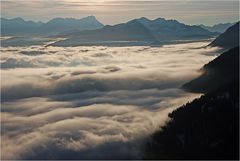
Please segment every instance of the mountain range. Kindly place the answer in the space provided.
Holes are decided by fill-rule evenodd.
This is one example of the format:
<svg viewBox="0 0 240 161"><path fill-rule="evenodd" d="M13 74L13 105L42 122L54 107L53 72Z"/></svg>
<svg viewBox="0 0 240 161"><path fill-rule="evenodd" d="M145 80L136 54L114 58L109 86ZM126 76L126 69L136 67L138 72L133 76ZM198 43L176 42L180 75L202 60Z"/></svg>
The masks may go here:
<svg viewBox="0 0 240 161"><path fill-rule="evenodd" d="M172 42L182 40L193 40L204 39L212 37L217 35L216 33L210 32L198 26L194 26L186 25L175 20L167 20L163 18L159 18L152 20L143 17L141 18L132 20L125 23L118 24L113 26L107 25L100 29L76 32L65 33L57 35L56 37L63 37L67 39L53 43L52 45L57 46L70 46L87 45L91 45L122 44L142 44L147 45L156 44L160 44L168 42Z"/></svg>
<svg viewBox="0 0 240 161"><path fill-rule="evenodd" d="M203 27L202 28L207 30L211 32L215 32L222 33L226 31L229 27L235 24L236 23L218 23L220 24L216 24L212 26L207 26L202 24L197 26Z"/></svg>
<svg viewBox="0 0 240 161"><path fill-rule="evenodd" d="M103 27L103 24L98 21L94 16L89 16L81 19L67 18L55 18L45 23L42 22L26 21L21 18L17 18L11 19L1 18L1 35L4 36L45 36L54 35L62 32L75 30L80 31L85 30L89 30L98 29Z"/></svg>
<svg viewBox="0 0 240 161"><path fill-rule="evenodd" d="M163 18L159 18L152 20L150 20L144 17L128 21L128 22L115 25L104 25L97 20L94 16L89 16L81 19L67 18L55 18L45 23L41 22L27 21L20 18L9 19L1 18L1 36L10 36L13 38L11 39L2 40L2 44L6 46L11 46L11 44L23 46L26 44L26 39L32 39L29 37L44 37L52 39L58 38L62 38L64 39L48 45L59 46L68 46L91 45L137 45L156 45L174 43L184 40L185 41L197 41L201 39L206 39L214 37L218 35L218 32L210 32L221 28L222 29L227 27L230 23L216 25L211 28L217 29L215 30L205 29L207 27L194 25L187 25L174 20L167 20ZM221 37L209 46L221 46L221 38L227 38L231 30L226 34L223 33ZM231 45L238 44L239 40L234 43L230 43ZM13 37L17 35L17 39ZM226 44L222 44L223 48Z"/></svg>

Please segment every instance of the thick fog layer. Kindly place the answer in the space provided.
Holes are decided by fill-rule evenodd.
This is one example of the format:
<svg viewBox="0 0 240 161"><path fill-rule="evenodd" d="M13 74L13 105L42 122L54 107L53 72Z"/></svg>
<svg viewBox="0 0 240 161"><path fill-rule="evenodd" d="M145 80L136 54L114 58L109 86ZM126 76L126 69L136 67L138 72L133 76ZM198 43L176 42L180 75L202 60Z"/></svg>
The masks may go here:
<svg viewBox="0 0 240 161"><path fill-rule="evenodd" d="M217 48L204 48L209 42L197 42L185 44L169 45L158 47L150 47L146 46L134 47L106 47L102 46L84 47L53 47L49 46L1 47L1 90L2 104L1 109L2 125L1 146L3 159L123 159L127 158L137 159L141 158L141 145L148 136L166 122L168 112L200 95L187 93L178 88L184 83L200 74L199 69L206 63L216 57Z"/></svg>

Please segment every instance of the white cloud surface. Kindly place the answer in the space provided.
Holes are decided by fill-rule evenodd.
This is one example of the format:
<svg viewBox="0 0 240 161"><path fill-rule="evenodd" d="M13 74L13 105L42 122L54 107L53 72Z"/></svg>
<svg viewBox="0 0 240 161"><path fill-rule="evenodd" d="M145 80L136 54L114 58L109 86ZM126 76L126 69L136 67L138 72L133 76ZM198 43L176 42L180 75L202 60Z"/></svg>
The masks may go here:
<svg viewBox="0 0 240 161"><path fill-rule="evenodd" d="M127 158L138 159L142 156L140 149L143 140L167 121L167 114L176 107L191 100L199 95L187 93L179 89L182 84L199 74L198 70L201 66L214 58L217 53L217 48L204 48L208 42L196 42L186 44L168 45L161 47L106 47L102 46L86 47L47 47L39 46L17 47L2 47L1 60L1 76L2 81L1 86L2 96L1 119L2 127L1 146L3 159L123 159Z"/></svg>

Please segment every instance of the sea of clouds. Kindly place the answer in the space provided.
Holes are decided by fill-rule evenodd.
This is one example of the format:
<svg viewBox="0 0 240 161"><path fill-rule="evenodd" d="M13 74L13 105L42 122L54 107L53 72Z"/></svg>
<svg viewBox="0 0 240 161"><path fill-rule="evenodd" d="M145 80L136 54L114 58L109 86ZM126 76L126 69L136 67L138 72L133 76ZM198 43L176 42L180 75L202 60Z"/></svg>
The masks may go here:
<svg viewBox="0 0 240 161"><path fill-rule="evenodd" d="M200 95L185 92L180 89L181 85L200 74L199 69L206 63L215 58L218 53L218 48L204 48L210 42L196 42L183 44L167 45L160 47L137 46L125 47L86 46L76 47L55 47L40 45L13 47L1 47L1 128L2 132L1 141L2 159L140 159L142 155L142 145L148 137L168 120L167 114L175 108L195 98Z"/></svg>

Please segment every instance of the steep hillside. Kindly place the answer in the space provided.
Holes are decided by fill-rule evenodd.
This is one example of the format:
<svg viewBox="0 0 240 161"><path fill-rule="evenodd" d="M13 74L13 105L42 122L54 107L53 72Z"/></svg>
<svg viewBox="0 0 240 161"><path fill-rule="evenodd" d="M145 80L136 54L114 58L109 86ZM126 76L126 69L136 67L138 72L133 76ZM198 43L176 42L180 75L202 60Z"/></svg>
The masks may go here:
<svg viewBox="0 0 240 161"><path fill-rule="evenodd" d="M223 33L219 36L212 42L208 45L214 47L216 46L221 47L227 49L233 48L234 47L239 46L239 22L235 24L229 28Z"/></svg>
<svg viewBox="0 0 240 161"><path fill-rule="evenodd" d="M238 69L239 63L239 47L236 47L222 54L218 57L204 66L202 69L203 74L199 77L183 85L183 88L190 91L197 92L208 92L217 89L222 86L228 83L236 80L237 82L239 75L239 67Z"/></svg>
<svg viewBox="0 0 240 161"><path fill-rule="evenodd" d="M239 87L238 83L233 84L226 84L226 86L213 92L207 94L198 99L186 104L169 114L169 116L172 120L165 126L161 128L158 132L154 133L144 148L144 159L216 159L239 159L239 95L238 91Z"/></svg>

